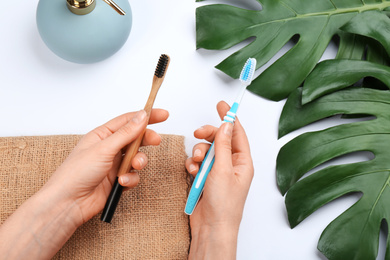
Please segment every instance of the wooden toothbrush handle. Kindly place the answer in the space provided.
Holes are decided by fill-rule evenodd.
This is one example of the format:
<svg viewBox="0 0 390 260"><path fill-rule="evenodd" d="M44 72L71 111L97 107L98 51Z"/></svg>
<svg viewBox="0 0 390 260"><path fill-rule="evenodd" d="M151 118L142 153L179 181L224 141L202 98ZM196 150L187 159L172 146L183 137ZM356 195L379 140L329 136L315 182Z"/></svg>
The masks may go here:
<svg viewBox="0 0 390 260"><path fill-rule="evenodd" d="M133 159L137 153L142 142L146 129L146 127L142 132L127 148L123 159L118 172L118 177L129 172L130 172L131 168L132 168L131 163ZM152 89L150 93L149 97L144 108L147 114L147 120L149 121L150 116L152 108L160 86L161 86L162 81L157 78L157 80L154 79Z"/></svg>
<svg viewBox="0 0 390 260"><path fill-rule="evenodd" d="M123 159L118 172L118 177L129 172L130 172L131 168L132 168L131 163L133 159L137 153L142 142L144 133L146 129L144 129L140 136L130 144L127 148Z"/></svg>
<svg viewBox="0 0 390 260"><path fill-rule="evenodd" d="M131 164L133 159L137 153L142 141L146 130L146 126L142 132L127 148L118 172L118 176L115 181L108 197L104 208L101 216L101 220L110 224L112 219L124 188L124 187L119 184L119 176L130 172L131 168ZM165 77L166 70L169 64L170 59L168 55L161 55L154 74L151 92L144 108L144 109L147 114L147 119L149 123L150 116L155 99L158 91Z"/></svg>

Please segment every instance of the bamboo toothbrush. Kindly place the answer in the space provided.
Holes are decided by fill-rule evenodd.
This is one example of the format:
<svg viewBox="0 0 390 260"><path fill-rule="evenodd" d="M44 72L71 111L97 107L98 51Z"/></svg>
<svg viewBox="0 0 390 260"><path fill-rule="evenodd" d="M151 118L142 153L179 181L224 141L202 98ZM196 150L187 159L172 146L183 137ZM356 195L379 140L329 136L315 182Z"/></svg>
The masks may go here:
<svg viewBox="0 0 390 260"><path fill-rule="evenodd" d="M152 84L152 88L148 99L144 108L147 114L147 118L149 119L152 108L158 91L165 77L166 73L170 60L169 55L162 54L159 59L154 75ZM110 223L121 196L124 187L120 185L117 177L106 203L101 216L101 220L105 222ZM146 127L140 136L130 144L126 150L124 157L122 161L118 172L118 176L130 172L131 168L131 163L134 157L137 153L142 142L143 137L146 130Z"/></svg>
<svg viewBox="0 0 390 260"><path fill-rule="evenodd" d="M184 210L186 214L191 215L195 208L203 191L206 179L213 166L215 157L214 141L205 157L199 170L192 185L187 201L186 205ZM256 68L256 59L250 57L246 62L242 70L239 78L241 82L242 89L236 99L230 110L226 114L222 123L227 122L234 123L239 105L245 92L246 88L251 82L253 78L254 72Z"/></svg>

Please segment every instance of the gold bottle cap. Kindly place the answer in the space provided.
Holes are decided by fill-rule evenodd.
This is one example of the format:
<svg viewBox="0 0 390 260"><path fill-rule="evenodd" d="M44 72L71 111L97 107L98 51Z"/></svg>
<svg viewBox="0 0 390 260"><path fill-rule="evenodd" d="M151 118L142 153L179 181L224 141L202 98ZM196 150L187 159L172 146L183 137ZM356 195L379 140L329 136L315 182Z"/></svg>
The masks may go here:
<svg viewBox="0 0 390 260"><path fill-rule="evenodd" d="M96 4L95 0L67 0L67 5L70 11L78 15L84 15L89 13L95 9Z"/></svg>
<svg viewBox="0 0 390 260"><path fill-rule="evenodd" d="M93 11L96 5L96 4L95 0L66 0L67 4L69 10L75 14L80 15L84 15L89 13ZM126 14L114 1L110 0L102 0L105 2L110 5L113 9L121 15L126 15Z"/></svg>

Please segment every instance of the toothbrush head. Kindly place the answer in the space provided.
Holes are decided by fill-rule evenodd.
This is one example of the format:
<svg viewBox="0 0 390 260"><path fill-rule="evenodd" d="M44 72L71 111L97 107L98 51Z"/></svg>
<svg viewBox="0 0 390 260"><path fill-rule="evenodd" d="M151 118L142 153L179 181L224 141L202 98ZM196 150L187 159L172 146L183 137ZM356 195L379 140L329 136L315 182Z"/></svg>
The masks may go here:
<svg viewBox="0 0 390 260"><path fill-rule="evenodd" d="M242 70L239 78L242 83L248 86L252 81L256 67L256 59L254 58L249 58L246 62Z"/></svg>
<svg viewBox="0 0 390 260"><path fill-rule="evenodd" d="M169 56L165 54L162 54L159 59L158 63L155 70L155 74L154 75L158 78L162 78L165 74L169 61Z"/></svg>

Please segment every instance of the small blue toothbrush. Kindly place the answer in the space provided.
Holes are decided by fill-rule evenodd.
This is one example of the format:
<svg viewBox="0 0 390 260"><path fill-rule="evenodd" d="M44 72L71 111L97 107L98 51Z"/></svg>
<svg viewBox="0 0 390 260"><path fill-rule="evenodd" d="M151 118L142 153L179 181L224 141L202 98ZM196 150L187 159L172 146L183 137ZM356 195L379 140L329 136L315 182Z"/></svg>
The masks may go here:
<svg viewBox="0 0 390 260"><path fill-rule="evenodd" d="M185 209L185 213L188 215L192 214L196 206L203 191L206 179L214 163L215 155L214 142L213 142L196 176L191 188L187 201ZM242 70L239 78L241 82L242 89L239 94L236 100L230 109L225 116L222 123L227 122L234 123L239 105L242 99L244 94L247 87L251 82L253 78L254 73L256 66L256 59L250 57L246 62Z"/></svg>

